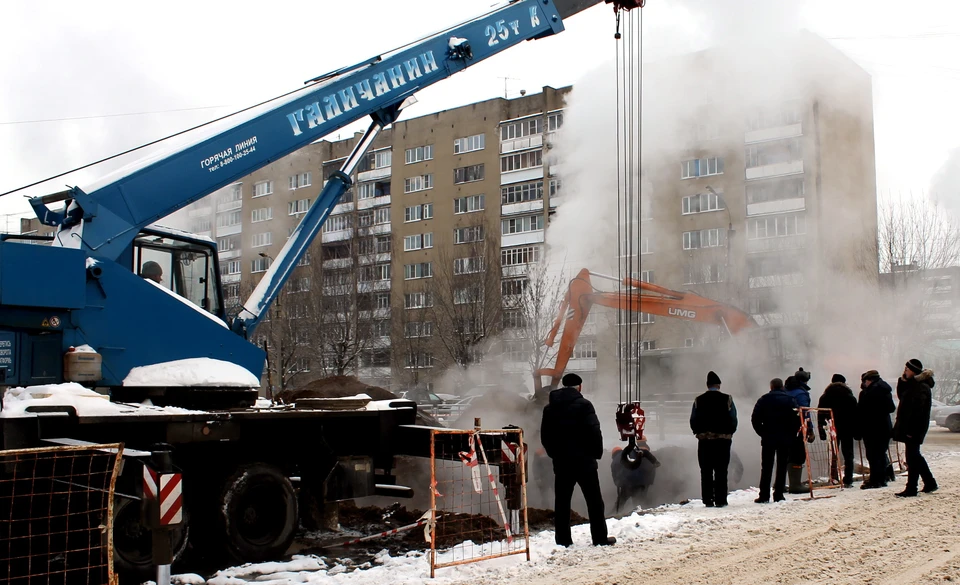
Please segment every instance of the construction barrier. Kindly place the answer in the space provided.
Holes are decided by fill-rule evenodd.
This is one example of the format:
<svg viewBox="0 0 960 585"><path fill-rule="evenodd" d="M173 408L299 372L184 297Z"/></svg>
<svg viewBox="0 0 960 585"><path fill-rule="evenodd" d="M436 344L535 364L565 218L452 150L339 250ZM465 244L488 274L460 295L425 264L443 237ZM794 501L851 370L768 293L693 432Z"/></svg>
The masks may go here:
<svg viewBox="0 0 960 585"><path fill-rule="evenodd" d="M522 553L530 560L526 489L526 447L521 429L481 430L477 428L473 430L436 429L431 432L431 514L425 533L430 543L430 575L434 578L436 569Z"/></svg>
<svg viewBox="0 0 960 585"><path fill-rule="evenodd" d="M0 541L0 583L20 585L74 583L116 585L112 555L112 525L114 488L120 465L122 448L120 444L73 446L0 451Z"/></svg>
<svg viewBox="0 0 960 585"><path fill-rule="evenodd" d="M842 480L844 473L844 462L839 445L831 409L800 407L801 427L801 434L804 438L804 446L806 459L807 479L811 498L816 497L815 491L842 488ZM819 421L824 418L823 432L822 437L820 432L821 428Z"/></svg>

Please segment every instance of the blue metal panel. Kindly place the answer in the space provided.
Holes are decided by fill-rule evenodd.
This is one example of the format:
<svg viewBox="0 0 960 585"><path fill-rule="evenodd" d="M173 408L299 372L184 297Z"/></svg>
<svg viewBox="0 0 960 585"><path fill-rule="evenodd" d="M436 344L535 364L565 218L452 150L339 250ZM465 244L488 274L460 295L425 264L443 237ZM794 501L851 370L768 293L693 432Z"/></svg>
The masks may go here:
<svg viewBox="0 0 960 585"><path fill-rule="evenodd" d="M0 242L0 305L7 307L41 307L49 309L71 309L85 307L84 287L86 254L82 250L58 248L20 243Z"/></svg>
<svg viewBox="0 0 960 585"><path fill-rule="evenodd" d="M523 41L553 34L564 29L551 0L520 0L485 15L414 44L403 50L328 80L309 86L297 97L270 111L150 165L92 192L86 206L82 196L77 199L87 213L95 213L98 220L85 223L82 244L105 258L117 258L130 243L139 229L260 168L350 123L399 103L408 96L469 66ZM472 54L450 47L464 38ZM95 202L99 209L91 211L89 201ZM124 229L124 222L134 229Z"/></svg>
<svg viewBox="0 0 960 585"><path fill-rule="evenodd" d="M161 289L116 263L106 261L100 265L102 272L99 278L89 278L86 288L89 308L73 311L70 325L64 329L63 351L72 345L88 344L101 354L104 379L101 383L105 386L119 386L132 368L184 359L208 357L242 366L259 378L263 370L265 354L261 349L233 333L224 325L185 300Z"/></svg>

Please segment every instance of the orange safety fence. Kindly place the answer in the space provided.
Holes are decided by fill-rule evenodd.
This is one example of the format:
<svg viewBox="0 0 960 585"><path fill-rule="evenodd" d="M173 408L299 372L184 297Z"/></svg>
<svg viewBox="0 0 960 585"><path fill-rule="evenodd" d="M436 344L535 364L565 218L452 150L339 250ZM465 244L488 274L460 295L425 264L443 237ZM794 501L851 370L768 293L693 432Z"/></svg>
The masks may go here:
<svg viewBox="0 0 960 585"><path fill-rule="evenodd" d="M529 534L527 520L526 474L526 445L523 441L523 431L518 428L483 430L434 429L431 433L431 516L426 532L430 545L430 575L434 578L436 569L524 553L530 561Z"/></svg>
<svg viewBox="0 0 960 585"><path fill-rule="evenodd" d="M811 498L816 497L815 492L821 490L842 488L842 480L844 473L844 462L841 454L831 409L800 407L801 427L801 434L804 438L804 445L806 460L807 480ZM820 425L822 419L824 424Z"/></svg>
<svg viewBox="0 0 960 585"><path fill-rule="evenodd" d="M114 488L122 454L121 444L70 446L0 451L0 579L0 583L18 585L82 583L90 585L116 585L112 555L112 521Z"/></svg>

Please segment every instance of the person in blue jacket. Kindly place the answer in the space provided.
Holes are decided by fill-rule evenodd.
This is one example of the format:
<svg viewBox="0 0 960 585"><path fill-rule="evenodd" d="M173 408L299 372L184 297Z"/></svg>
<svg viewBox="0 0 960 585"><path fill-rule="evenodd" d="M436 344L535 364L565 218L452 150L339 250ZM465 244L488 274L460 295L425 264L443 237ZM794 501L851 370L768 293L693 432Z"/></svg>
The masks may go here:
<svg viewBox="0 0 960 585"><path fill-rule="evenodd" d="M791 451L791 460L788 475L789 493L794 494L805 493L809 488L802 483L803 469L806 462L806 454L802 435L799 431L796 439L793 443ZM785 380L785 388L787 393L796 400L798 407L809 408L811 405L810 388L807 383L810 379L810 373L800 367L796 373ZM806 439L809 443L814 441L812 419L808 410L805 415L806 429Z"/></svg>
<svg viewBox="0 0 960 585"><path fill-rule="evenodd" d="M784 494L788 464L790 459L790 450L796 440L800 424L796 400L785 391L783 381L775 377L770 383L770 391L759 399L754 408L751 419L753 428L761 438L761 474L759 496L754 502L759 503L769 503L774 461L776 458L776 474L773 486L774 502L785 500Z"/></svg>

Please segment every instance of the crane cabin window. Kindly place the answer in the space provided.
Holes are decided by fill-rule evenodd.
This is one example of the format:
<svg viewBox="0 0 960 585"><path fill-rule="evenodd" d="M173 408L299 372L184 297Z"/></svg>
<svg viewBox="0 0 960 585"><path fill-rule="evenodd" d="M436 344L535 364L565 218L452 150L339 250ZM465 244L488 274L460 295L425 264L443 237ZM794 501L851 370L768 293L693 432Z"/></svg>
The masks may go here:
<svg viewBox="0 0 960 585"><path fill-rule="evenodd" d="M182 239L179 235L149 229L141 232L134 242L132 272L176 294L201 309L224 319L219 269L216 260L215 243L206 240Z"/></svg>

